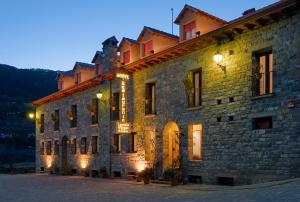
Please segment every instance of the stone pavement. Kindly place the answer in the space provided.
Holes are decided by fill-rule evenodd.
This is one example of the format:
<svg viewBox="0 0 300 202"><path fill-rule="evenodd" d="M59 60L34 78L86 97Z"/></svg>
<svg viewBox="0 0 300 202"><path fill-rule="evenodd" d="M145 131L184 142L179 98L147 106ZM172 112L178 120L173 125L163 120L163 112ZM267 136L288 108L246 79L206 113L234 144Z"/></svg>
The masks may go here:
<svg viewBox="0 0 300 202"><path fill-rule="evenodd" d="M110 202L118 201L127 202L143 201L148 202L157 201L161 202L168 201L177 202L211 201L230 202L234 201L241 202L252 202L256 201L269 202L276 202L287 201L295 202L300 201L300 179L296 179L255 185L232 187L208 185L189 185L173 187L166 185L151 184L145 186L141 183L121 180L102 179L68 176L56 176L34 174L30 175L0 175L0 202L7 202L69 202L91 201Z"/></svg>

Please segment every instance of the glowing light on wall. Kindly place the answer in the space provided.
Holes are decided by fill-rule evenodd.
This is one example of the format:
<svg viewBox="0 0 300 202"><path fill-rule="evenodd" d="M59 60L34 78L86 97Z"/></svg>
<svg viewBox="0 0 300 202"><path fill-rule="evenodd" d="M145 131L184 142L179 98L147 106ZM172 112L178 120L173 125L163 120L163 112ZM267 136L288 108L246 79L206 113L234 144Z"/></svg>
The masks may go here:
<svg viewBox="0 0 300 202"><path fill-rule="evenodd" d="M143 171L145 168L145 163L141 161L138 161L136 164L136 170L139 172Z"/></svg>
<svg viewBox="0 0 300 202"><path fill-rule="evenodd" d="M80 159L80 166L82 169L86 169L88 167L89 163L89 158L86 156L82 156Z"/></svg>
<svg viewBox="0 0 300 202"><path fill-rule="evenodd" d="M28 113L29 120L30 119L34 119L35 116L34 113L30 112L32 113Z"/></svg>
<svg viewBox="0 0 300 202"><path fill-rule="evenodd" d="M51 156L47 156L46 160L46 164L47 168L51 168L53 164L53 157Z"/></svg>

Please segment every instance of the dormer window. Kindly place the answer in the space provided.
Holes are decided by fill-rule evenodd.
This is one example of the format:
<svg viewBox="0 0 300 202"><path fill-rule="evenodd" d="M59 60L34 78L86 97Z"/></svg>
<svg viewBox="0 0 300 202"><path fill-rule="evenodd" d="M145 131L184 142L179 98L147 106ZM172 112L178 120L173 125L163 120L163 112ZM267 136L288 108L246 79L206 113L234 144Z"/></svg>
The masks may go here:
<svg viewBox="0 0 300 202"><path fill-rule="evenodd" d="M62 90L64 86L63 85L64 82L62 80L58 82L58 89L61 90Z"/></svg>
<svg viewBox="0 0 300 202"><path fill-rule="evenodd" d="M126 51L123 53L123 60L124 64L126 64L130 63L130 50Z"/></svg>
<svg viewBox="0 0 300 202"><path fill-rule="evenodd" d="M196 37L196 22L194 21L191 22L183 26L184 28L184 39L187 40L191 39Z"/></svg>
<svg viewBox="0 0 300 202"><path fill-rule="evenodd" d="M143 55L144 57L150 55L152 53L153 49L153 41L151 40L146 42L143 44L143 48L144 52L143 50Z"/></svg>
<svg viewBox="0 0 300 202"><path fill-rule="evenodd" d="M75 80L76 78L75 83L78 84L81 82L81 72L77 72L79 73L76 73L76 77Z"/></svg>

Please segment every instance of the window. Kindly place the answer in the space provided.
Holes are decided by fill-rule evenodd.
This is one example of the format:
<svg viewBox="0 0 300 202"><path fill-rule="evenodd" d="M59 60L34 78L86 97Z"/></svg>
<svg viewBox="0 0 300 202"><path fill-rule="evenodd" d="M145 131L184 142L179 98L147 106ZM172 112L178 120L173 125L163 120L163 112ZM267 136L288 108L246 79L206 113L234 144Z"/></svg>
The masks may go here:
<svg viewBox="0 0 300 202"><path fill-rule="evenodd" d="M184 32L184 39L187 40L192 39L190 38L195 38L196 36L196 24L194 20L193 22L191 22L183 26Z"/></svg>
<svg viewBox="0 0 300 202"><path fill-rule="evenodd" d="M254 130L263 129L271 129L272 127L272 116L267 116L269 117L264 117L254 118L253 121L253 128Z"/></svg>
<svg viewBox="0 0 300 202"><path fill-rule="evenodd" d="M45 125L44 127L45 122L45 118L44 114L41 114L40 121L40 133L44 133Z"/></svg>
<svg viewBox="0 0 300 202"><path fill-rule="evenodd" d="M128 152L134 152L138 151L136 150L137 148L136 144L137 142L137 138L136 140L137 136L136 133L131 133L129 134L128 135Z"/></svg>
<svg viewBox="0 0 300 202"><path fill-rule="evenodd" d="M72 154L75 154L73 155L77 154L77 141L75 137L73 140L72 138L72 152L71 150Z"/></svg>
<svg viewBox="0 0 300 202"><path fill-rule="evenodd" d="M76 73L75 83L78 84L81 82L81 72L77 72L79 73Z"/></svg>
<svg viewBox="0 0 300 202"><path fill-rule="evenodd" d="M73 128L77 127L77 105L72 105L71 108L71 112L72 116L70 122L70 127Z"/></svg>
<svg viewBox="0 0 300 202"><path fill-rule="evenodd" d="M153 41L151 40L149 41L144 43L143 46L143 56L147 56L151 54L153 50Z"/></svg>
<svg viewBox="0 0 300 202"><path fill-rule="evenodd" d="M145 102L145 112L146 116L148 114L155 114L156 112L156 105L155 88L155 83L148 83L147 85L146 83L145 95L146 93Z"/></svg>
<svg viewBox="0 0 300 202"><path fill-rule="evenodd" d="M47 155L51 155L52 153L52 141L48 141L47 144Z"/></svg>
<svg viewBox="0 0 300 202"><path fill-rule="evenodd" d="M80 150L81 154L87 154L87 138L86 137L82 137L81 139Z"/></svg>
<svg viewBox="0 0 300 202"><path fill-rule="evenodd" d="M98 122L98 117L99 107L99 103L98 98L97 100L96 98L92 100L92 108L93 112L92 110L91 120L92 124L97 124Z"/></svg>
<svg viewBox="0 0 300 202"><path fill-rule="evenodd" d="M253 78L254 78L253 84L254 86L254 96L264 95L273 93L273 54L271 50L255 54L255 61L256 65L255 66Z"/></svg>
<svg viewBox="0 0 300 202"><path fill-rule="evenodd" d="M111 108L112 113L112 117L111 117L113 121L115 121L119 120L119 92L115 92L114 94L113 92L113 100Z"/></svg>
<svg viewBox="0 0 300 202"><path fill-rule="evenodd" d="M55 140L54 143L54 155L59 155L59 140Z"/></svg>
<svg viewBox="0 0 300 202"><path fill-rule="evenodd" d="M129 50L123 53L123 60L124 64L126 64L130 63L130 50Z"/></svg>
<svg viewBox="0 0 300 202"><path fill-rule="evenodd" d="M45 145L45 143L43 142L41 142L40 147L40 155L44 155Z"/></svg>
<svg viewBox="0 0 300 202"><path fill-rule="evenodd" d="M63 88L63 85L64 83L61 79L58 84L59 91L60 90L64 89Z"/></svg>
<svg viewBox="0 0 300 202"><path fill-rule="evenodd" d="M146 130L145 135L145 160L148 161L149 161L153 160L154 156L154 149L155 139L155 135L154 131L150 130Z"/></svg>
<svg viewBox="0 0 300 202"><path fill-rule="evenodd" d="M191 72L192 76L192 89L191 93L188 98L189 103L189 107L196 107L201 106L202 102L202 71L201 69L197 69L197 70Z"/></svg>
<svg viewBox="0 0 300 202"><path fill-rule="evenodd" d="M98 137L96 136L92 136L92 154L96 154L98 151Z"/></svg>
<svg viewBox="0 0 300 202"><path fill-rule="evenodd" d="M119 134L115 134L114 136L114 140L115 152L120 152L121 150L121 135Z"/></svg>
<svg viewBox="0 0 300 202"><path fill-rule="evenodd" d="M59 122L60 124L59 115L59 110L55 110L54 115L54 131L59 131L60 126Z"/></svg>
<svg viewBox="0 0 300 202"><path fill-rule="evenodd" d="M202 158L202 126L201 124L198 124L194 125L189 125L188 137L189 145L189 154L190 160L201 160Z"/></svg>

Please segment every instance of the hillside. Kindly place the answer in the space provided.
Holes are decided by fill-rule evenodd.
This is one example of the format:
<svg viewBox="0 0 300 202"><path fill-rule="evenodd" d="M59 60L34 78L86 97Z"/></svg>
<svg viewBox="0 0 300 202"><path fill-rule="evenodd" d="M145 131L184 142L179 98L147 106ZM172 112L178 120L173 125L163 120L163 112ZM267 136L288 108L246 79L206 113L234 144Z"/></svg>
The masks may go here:
<svg viewBox="0 0 300 202"><path fill-rule="evenodd" d="M57 85L55 79L57 73L56 71L39 69L19 69L15 67L7 65L0 64L0 134L13 134L26 135L34 132L34 123L26 118L26 113L30 110L29 103L37 99L49 94L53 92L57 89Z"/></svg>

